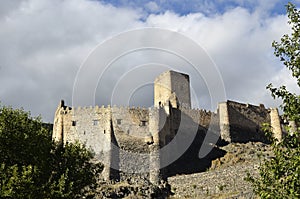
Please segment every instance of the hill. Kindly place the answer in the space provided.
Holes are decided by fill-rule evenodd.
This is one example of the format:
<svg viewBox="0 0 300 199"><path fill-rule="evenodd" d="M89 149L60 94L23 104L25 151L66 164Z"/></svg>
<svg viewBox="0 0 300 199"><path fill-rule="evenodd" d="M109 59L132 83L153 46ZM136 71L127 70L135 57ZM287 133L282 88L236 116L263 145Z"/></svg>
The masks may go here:
<svg viewBox="0 0 300 199"><path fill-rule="evenodd" d="M180 175L168 178L168 181L171 186L171 191L173 194L172 199L179 198L256 198L249 183L245 179L248 172L252 175L257 175L260 163L265 158L271 158L272 153L269 145L259 142L250 142L245 144L239 143L231 143L220 148L226 151L225 156L212 161L212 165L208 171L189 175Z"/></svg>

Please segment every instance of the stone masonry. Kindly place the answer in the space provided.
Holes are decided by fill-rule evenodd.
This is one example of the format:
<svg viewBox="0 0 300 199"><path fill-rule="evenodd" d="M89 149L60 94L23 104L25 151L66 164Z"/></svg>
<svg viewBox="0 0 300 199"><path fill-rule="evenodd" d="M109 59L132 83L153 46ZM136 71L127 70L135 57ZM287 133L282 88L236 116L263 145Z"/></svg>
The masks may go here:
<svg viewBox="0 0 300 199"><path fill-rule="evenodd" d="M144 178L148 179L154 184L167 177L182 173L205 170L205 166L218 151L214 150L204 158L198 159L198 152L202 145L210 145L216 143L205 143L205 138L208 134L212 134L227 142L267 141L261 130L262 123L268 123L272 126L276 138L281 139L282 135L280 120L277 109L267 109L262 105L257 106L230 101L219 103L217 112L191 108L190 84L188 75L173 71L166 71L157 77L154 82L154 107L150 108L120 107L115 106L75 107L67 107L62 100L55 113L52 139L62 144L79 141L95 152L96 159L104 164L103 179L118 179L122 180L130 178L139 179Z"/></svg>

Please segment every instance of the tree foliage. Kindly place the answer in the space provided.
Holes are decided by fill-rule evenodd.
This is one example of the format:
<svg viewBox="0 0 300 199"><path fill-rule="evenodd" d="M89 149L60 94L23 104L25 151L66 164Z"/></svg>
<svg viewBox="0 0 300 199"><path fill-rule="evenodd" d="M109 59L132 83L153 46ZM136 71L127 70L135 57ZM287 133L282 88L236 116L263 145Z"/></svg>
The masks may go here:
<svg viewBox="0 0 300 199"><path fill-rule="evenodd" d="M286 128L288 133L281 142L272 138L272 148L275 155L261 164L259 172L260 176L257 178L251 177L247 178L252 182L255 192L262 198L300 198L300 144L299 127L293 133L291 128ZM275 49L274 53L292 73L292 75L297 81L298 86L300 89L300 11L296 9L294 5L289 2L286 6L289 20L288 22L291 26L292 32L283 36L280 41L281 42L274 41L272 45ZM283 110L285 119L291 121L295 121L299 126L300 122L300 96L295 93L289 92L285 86L280 86L278 89L271 84L266 87L271 91L273 98L281 98L283 102L281 106ZM266 133L271 135L271 129L267 128Z"/></svg>
<svg viewBox="0 0 300 199"><path fill-rule="evenodd" d="M31 118L30 113L17 109L15 110L9 107L0 106L0 198L79 198L77 197L92 195L96 185L97 176L102 170L102 165L90 162L94 155L83 146L78 143L62 146L52 142L51 135L51 131L44 126L40 118Z"/></svg>
<svg viewBox="0 0 300 199"><path fill-rule="evenodd" d="M274 41L272 45L276 51L274 53L292 73L292 75L297 81L298 86L300 89L300 11L296 9L293 4L290 3L286 5L289 21L287 22L291 25L292 33L289 35L283 35L280 42ZM298 121L299 123L300 117L300 96L294 93L289 92L285 86L281 86L280 88L274 88L271 83L267 88L272 92L272 97L278 97L282 98L283 102L281 106L284 112L284 115L290 120Z"/></svg>

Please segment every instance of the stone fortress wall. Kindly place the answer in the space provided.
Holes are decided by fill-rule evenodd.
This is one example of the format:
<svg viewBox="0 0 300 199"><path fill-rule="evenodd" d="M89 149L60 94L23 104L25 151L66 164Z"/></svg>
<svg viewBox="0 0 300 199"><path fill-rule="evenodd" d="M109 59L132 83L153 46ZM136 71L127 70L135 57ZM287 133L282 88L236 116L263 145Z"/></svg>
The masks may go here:
<svg viewBox="0 0 300 199"><path fill-rule="evenodd" d="M191 108L190 86L189 77L188 75L180 73L173 71L166 71L157 77L154 82L154 106L158 107L161 106L167 106L171 105L174 108Z"/></svg>
<svg viewBox="0 0 300 199"><path fill-rule="evenodd" d="M152 183L156 183L162 178L180 173L197 171L201 168L205 169L205 164L210 164L210 159L216 154L209 154L206 158L198 159L198 153L201 145L211 143L203 143L205 136L209 133L218 136L220 140L231 142L266 141L261 129L263 123L271 124L278 138L282 133L277 109L266 109L263 105L257 106L230 101L219 103L217 113L204 110L191 108L190 88L189 76L175 71L166 71L156 78L154 86L154 107L150 108L120 107L113 106L101 107L67 107L62 100L55 113L53 132L53 139L64 144L79 141L94 151L97 159L105 164L103 175L105 179L148 178ZM160 149L171 146L167 153ZM167 166L163 164L168 160L173 163ZM183 153L180 158L174 155ZM177 151L183 148L183 152ZM194 165L193 169L189 165Z"/></svg>
<svg viewBox="0 0 300 199"><path fill-rule="evenodd" d="M262 131L262 123L270 123L270 119L269 110L264 107L264 105L256 106L249 104L244 104L231 101L227 101L219 104L219 111L221 116L220 119L223 126L222 128L221 135L223 139L229 142L237 142L260 141L264 141L265 137Z"/></svg>

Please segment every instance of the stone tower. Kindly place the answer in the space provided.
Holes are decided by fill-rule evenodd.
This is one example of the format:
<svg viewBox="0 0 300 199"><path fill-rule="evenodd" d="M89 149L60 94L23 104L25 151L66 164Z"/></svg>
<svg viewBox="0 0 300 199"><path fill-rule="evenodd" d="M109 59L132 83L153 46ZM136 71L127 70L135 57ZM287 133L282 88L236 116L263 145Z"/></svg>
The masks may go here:
<svg viewBox="0 0 300 199"><path fill-rule="evenodd" d="M189 76L186 74L181 73L173 71L166 71L160 75L155 79L154 86L154 106L158 107L159 106L168 106L170 105L175 108L180 108L182 107L187 108L191 108L190 85Z"/></svg>

